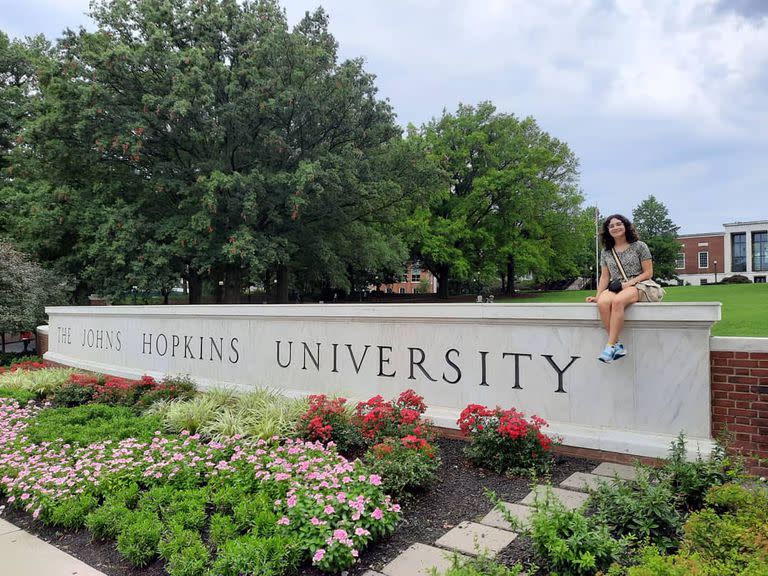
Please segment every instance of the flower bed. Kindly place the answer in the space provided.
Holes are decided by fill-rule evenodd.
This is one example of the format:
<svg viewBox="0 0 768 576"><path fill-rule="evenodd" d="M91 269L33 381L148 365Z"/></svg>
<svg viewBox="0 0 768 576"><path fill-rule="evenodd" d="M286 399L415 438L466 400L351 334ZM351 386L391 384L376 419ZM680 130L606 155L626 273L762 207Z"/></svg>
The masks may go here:
<svg viewBox="0 0 768 576"><path fill-rule="evenodd" d="M23 433L40 409L0 398L0 488L10 504L21 507L43 522L76 527L86 522L89 515L110 504L109 500L118 488L136 484L142 492L165 485L178 489L206 488L206 498L223 486L238 486L237 501L249 502L259 494L276 495L271 512L280 517L274 528L282 534L296 536L301 555L326 571L339 570L353 563L365 545L393 530L400 509L382 492L380 477L369 474L361 462L348 462L330 447L298 440L244 442L236 437L224 442L202 442L197 435L184 434L174 437L155 436L149 443L130 439L117 442L105 441L84 447L54 442L31 444ZM145 527L137 520L139 528L128 522L117 537L124 542L135 531L149 531L150 521ZM247 526L241 526L228 540L255 536ZM172 524L159 517L164 532L172 529ZM154 555L158 553L159 540L149 551ZM133 516L145 514L141 509L130 510ZM226 550L224 541L216 549Z"/></svg>

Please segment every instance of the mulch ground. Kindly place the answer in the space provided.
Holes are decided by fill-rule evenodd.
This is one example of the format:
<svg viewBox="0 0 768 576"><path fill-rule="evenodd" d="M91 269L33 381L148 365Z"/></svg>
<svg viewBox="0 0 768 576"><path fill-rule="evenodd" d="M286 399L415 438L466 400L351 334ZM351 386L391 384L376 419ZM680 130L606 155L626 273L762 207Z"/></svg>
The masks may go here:
<svg viewBox="0 0 768 576"><path fill-rule="evenodd" d="M442 465L434 485L427 491L404 503L401 523L391 536L377 542L361 553L361 560L347 572L347 576L360 576L368 569L379 570L413 543L431 544L454 526L465 520L478 520L493 508L484 491L492 490L504 501L516 501L523 498L530 490L530 478L525 476L506 477L472 466L463 455L464 441L443 438L438 440L441 451ZM71 532L54 529L33 521L29 514L6 507L3 518L37 536L110 576L160 576L166 574L163 562L159 560L142 569L134 568L118 554L114 542L93 541L87 529ZM589 472L597 465L596 461L556 455L551 479L553 484L559 483L574 472ZM512 566L516 561L533 562L530 539L520 537L498 555L497 561ZM325 573L307 565L298 572L303 576L320 576Z"/></svg>

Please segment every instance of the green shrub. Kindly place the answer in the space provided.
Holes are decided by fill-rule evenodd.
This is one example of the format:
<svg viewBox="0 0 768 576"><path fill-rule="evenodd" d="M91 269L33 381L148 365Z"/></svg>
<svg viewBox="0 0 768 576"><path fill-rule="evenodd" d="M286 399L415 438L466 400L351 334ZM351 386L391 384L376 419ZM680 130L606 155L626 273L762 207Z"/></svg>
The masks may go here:
<svg viewBox="0 0 768 576"><path fill-rule="evenodd" d="M33 355L31 353L15 352L0 352L0 367L9 366L24 362L43 362L43 358L39 356Z"/></svg>
<svg viewBox="0 0 768 576"><path fill-rule="evenodd" d="M172 486L167 484L153 487L141 495L138 501L137 510L153 513L162 516L168 508L176 496L176 489Z"/></svg>
<svg viewBox="0 0 768 576"><path fill-rule="evenodd" d="M89 513L98 507L98 502L95 497L89 494L83 494L74 498L70 498L60 501L47 511L45 518L46 523L68 529L76 529L83 526Z"/></svg>
<svg viewBox="0 0 768 576"><path fill-rule="evenodd" d="M132 481L130 484L112 488L106 498L104 502L112 502L116 504L121 504L130 509L135 508L141 495L141 491L139 485Z"/></svg>
<svg viewBox="0 0 768 576"><path fill-rule="evenodd" d="M628 576L648 576L667 575L672 576L695 574L702 576L765 576L768 571L768 493L763 489L751 490L733 483L711 488L704 498L708 507L691 514L684 527L684 535L679 553L664 557L655 549L644 549L638 565L627 570Z"/></svg>
<svg viewBox="0 0 768 576"><path fill-rule="evenodd" d="M70 375L77 371L67 368L48 368L44 369L31 371L21 370L0 374L0 388L6 388L24 390L35 393L40 398L46 397L52 395L63 385L69 381Z"/></svg>
<svg viewBox="0 0 768 576"><path fill-rule="evenodd" d="M612 537L606 525L591 517L587 517L579 510L569 510L549 493L545 497L536 500L530 522L530 533L537 555L552 568L554 573L575 575L591 575L597 571L606 569L621 557L629 542L627 538L617 540Z"/></svg>
<svg viewBox="0 0 768 576"><path fill-rule="evenodd" d="M211 516L209 530L209 535L211 543L218 548L225 542L239 535L239 530L237 525L234 521L231 516L217 512Z"/></svg>
<svg viewBox="0 0 768 576"><path fill-rule="evenodd" d="M169 576L199 576L204 574L210 560L210 554L208 550L202 542L198 541L172 555L169 559L166 568Z"/></svg>
<svg viewBox="0 0 768 576"><path fill-rule="evenodd" d="M239 484L225 483L224 484L215 486L209 484L209 491L208 495L210 503L214 505L216 509L222 512L231 512L238 503L249 498L247 491Z"/></svg>
<svg viewBox="0 0 768 576"><path fill-rule="evenodd" d="M677 555L667 556L662 555L659 550L654 547L648 547L642 551L638 565L629 568L626 572L627 576L689 576L693 575L704 576L704 572L705 568L699 559L690 557ZM624 571L618 569L608 574L624 574Z"/></svg>
<svg viewBox="0 0 768 576"><path fill-rule="evenodd" d="M617 481L613 483L602 483L591 495L591 504L595 510L596 517L610 528L614 536L626 536L633 535L640 540L646 540L663 549L672 549L678 546L684 518L676 508L675 494L668 481L650 482L647 471L641 470L636 481L630 482Z"/></svg>
<svg viewBox="0 0 768 576"><path fill-rule="evenodd" d="M301 555L300 546L296 537L273 536L268 538L258 537L250 534L226 541L218 550L217 556L212 567L212 573L218 576L240 576L244 574L252 574L262 576L275 576L282 575L298 565Z"/></svg>
<svg viewBox="0 0 768 576"><path fill-rule="evenodd" d="M94 387L81 384L77 382L67 382L56 391L54 400L56 406L65 407L74 407L86 404L92 401L95 393Z"/></svg>
<svg viewBox="0 0 768 576"><path fill-rule="evenodd" d="M700 455L693 461L688 461L686 457L686 443L684 435L680 434L676 440L671 443L670 454L661 468L651 469L650 478L652 482L667 482L678 500L677 505L679 509L685 511L698 510L704 504L704 496L711 487L721 485L744 474L740 461L731 458L727 453L725 447L719 444L715 447L709 457L705 459Z"/></svg>
<svg viewBox="0 0 768 576"><path fill-rule="evenodd" d="M427 487L433 480L436 473L440 466L440 459L435 447L422 438L408 437L400 440L391 439L374 446L366 452L364 460L370 471L382 477L382 486L385 492L397 498L414 493Z"/></svg>
<svg viewBox="0 0 768 576"><path fill-rule="evenodd" d="M274 500L270 498L264 493L260 492L236 504L233 510L233 514L234 520L240 531L245 532L247 531L254 535L261 536L269 536L275 533L277 524L277 517L274 510Z"/></svg>
<svg viewBox="0 0 768 576"><path fill-rule="evenodd" d="M68 408L55 408L41 411L29 425L26 432L32 442L52 442L60 439L69 444L77 443L83 446L106 440L120 440L131 438L147 441L151 439L154 432L162 426L156 417L136 416L130 408L94 404Z"/></svg>
<svg viewBox="0 0 768 576"><path fill-rule="evenodd" d="M7 398L16 400L21 406L25 405L31 401L35 400L39 397L34 392L18 389L4 388L0 388L0 398Z"/></svg>
<svg viewBox="0 0 768 576"><path fill-rule="evenodd" d="M172 524L167 526L165 531L158 546L158 551L161 558L168 560L174 555L182 551L186 548L193 546L198 542L202 544L201 536L198 532L184 528L177 524Z"/></svg>
<svg viewBox="0 0 768 576"><path fill-rule="evenodd" d="M207 501L207 495L205 490L201 489L189 489L185 490L177 491L164 512L164 519L170 524L176 524L192 530L201 530L205 524L207 519L206 505Z"/></svg>
<svg viewBox="0 0 768 576"><path fill-rule="evenodd" d="M101 506L87 515L85 519L85 526L95 538L104 540L107 539L115 539L122 530L127 521L131 519L131 512L124 503L109 500Z"/></svg>
<svg viewBox="0 0 768 576"><path fill-rule="evenodd" d="M132 513L125 523L117 538L117 550L135 566L142 567L150 563L158 555L158 547L161 536L161 523L157 515L147 511L138 511Z"/></svg>
<svg viewBox="0 0 768 576"><path fill-rule="evenodd" d="M749 284L753 282L749 277L742 275L733 275L728 277L724 277L720 282L723 284Z"/></svg>

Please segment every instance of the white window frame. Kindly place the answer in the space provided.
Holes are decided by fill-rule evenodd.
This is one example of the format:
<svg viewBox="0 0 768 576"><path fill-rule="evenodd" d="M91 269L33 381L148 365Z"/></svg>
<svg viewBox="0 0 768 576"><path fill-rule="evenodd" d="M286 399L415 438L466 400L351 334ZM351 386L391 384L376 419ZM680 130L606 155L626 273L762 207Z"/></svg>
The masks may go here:
<svg viewBox="0 0 768 576"><path fill-rule="evenodd" d="M685 269L686 265L686 261L685 252L679 252L677 255L676 260L676 264L675 269L680 270L681 270ZM677 261L679 256L682 256L682 266L677 266Z"/></svg>
<svg viewBox="0 0 768 576"><path fill-rule="evenodd" d="M708 269L709 267L709 252L707 251L702 251L698 252L698 268L701 269ZM705 255L706 259L706 265L704 266L701 265L702 259L702 255Z"/></svg>

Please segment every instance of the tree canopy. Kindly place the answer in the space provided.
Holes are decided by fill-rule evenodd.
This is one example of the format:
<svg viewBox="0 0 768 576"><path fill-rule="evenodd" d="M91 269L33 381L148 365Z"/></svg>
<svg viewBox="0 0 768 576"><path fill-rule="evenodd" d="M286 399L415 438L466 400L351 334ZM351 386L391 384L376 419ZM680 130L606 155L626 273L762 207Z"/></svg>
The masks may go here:
<svg viewBox="0 0 768 576"><path fill-rule="evenodd" d="M188 284L191 303L200 302L204 291L217 293L221 301L236 302L252 284L273 289L278 301L288 301L290 288L301 292L358 291L401 273L406 259L417 259L437 276L444 297L451 281L501 282L510 293L516 277L530 275L545 281L582 273L590 230L578 184L578 161L567 145L540 129L535 120L498 112L491 103L463 106L403 135L390 104L379 97L374 77L359 59L341 60L324 10L309 13L292 28L277 1L197 0L95 0L90 7L96 30L66 31L54 47L41 38L13 42L0 33L0 233L54 271L73 277L76 300L83 302L91 291L116 299L132 291L169 293L183 278Z"/></svg>
<svg viewBox="0 0 768 576"><path fill-rule="evenodd" d="M641 239L648 245L653 257L654 275L659 278L666 279L672 279L676 277L676 257L680 250L680 243L677 239L677 232L680 228L670 219L667 207L652 195L645 199L633 210L633 223Z"/></svg>
<svg viewBox="0 0 768 576"><path fill-rule="evenodd" d="M576 262L591 231L589 220L582 217L582 198L578 185L578 161L567 145L541 130L532 118L520 119L513 115L498 112L489 101L476 106L460 105L455 114L446 112L441 117L412 132L411 137L425 141L431 155L449 175L449 182L416 211L412 220L416 254L437 277L441 296L448 296L448 278L489 280L502 277L509 292L513 290L515 276L531 274L543 279L578 273Z"/></svg>

